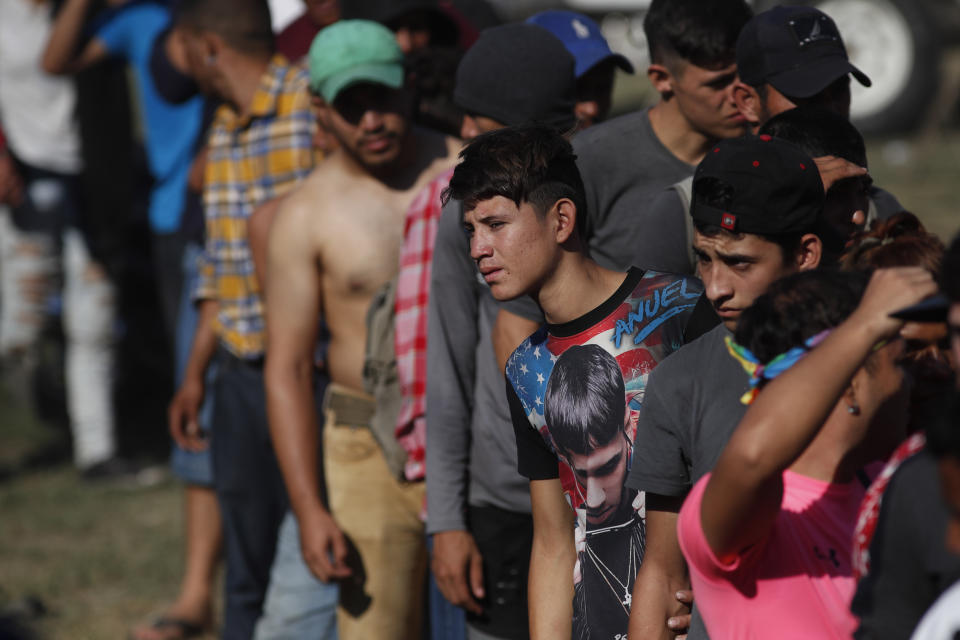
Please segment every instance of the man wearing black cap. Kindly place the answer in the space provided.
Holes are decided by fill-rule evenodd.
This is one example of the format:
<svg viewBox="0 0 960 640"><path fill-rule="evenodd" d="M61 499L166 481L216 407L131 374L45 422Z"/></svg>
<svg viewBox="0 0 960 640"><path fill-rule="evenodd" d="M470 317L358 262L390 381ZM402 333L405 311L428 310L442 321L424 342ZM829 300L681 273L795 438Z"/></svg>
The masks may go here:
<svg viewBox="0 0 960 640"><path fill-rule="evenodd" d="M754 16L744 27L737 41L737 65L739 80L733 85L733 95L739 109L754 133L770 119L797 106L815 108L821 113L834 113L849 120L850 97L849 80L851 74L865 86L870 86L869 78L849 62L841 36L833 20L815 7L780 6ZM690 197L690 180L686 179L660 193L651 204L647 217L659 228L668 229L661 246L659 267L685 272L695 269L694 255L689 254L689 226L684 225ZM867 184L868 200L858 224L868 224L877 219L884 219L905 209L893 195L871 184ZM854 166L852 158L844 157L847 163L840 166L850 181L867 182L865 157ZM852 217L857 210L851 208L847 217Z"/></svg>
<svg viewBox="0 0 960 640"><path fill-rule="evenodd" d="M756 16L744 27L737 42L737 65L740 82L734 87L734 96L745 118L753 125L758 126L776 114L796 106L813 104L848 117L850 108L850 75L865 87L871 87L871 80L849 61L846 49L837 26L829 16L814 7L796 6L777 6Z"/></svg>
<svg viewBox="0 0 960 640"><path fill-rule="evenodd" d="M634 587L630 637L672 637L664 622L683 611L672 597L677 590L686 589L686 571L676 538L677 509L693 484L711 469L746 408L738 401L747 389L747 375L727 353L723 339L733 333L741 313L776 280L790 273L816 268L821 262L822 242L814 232L824 203L824 186L813 160L789 143L765 136L722 141L710 150L695 172L691 213L695 229L694 246L707 297L723 323L664 361L650 377L638 423L633 464L626 486L647 492L647 553ZM696 615L689 638L706 638L706 631ZM679 632L685 624L676 619L670 627Z"/></svg>
<svg viewBox="0 0 960 640"><path fill-rule="evenodd" d="M516 446L505 395L502 372L495 359L491 332L498 306L470 257L460 203L452 200L443 208L435 239L429 295L429 336L427 342L427 529L434 539L432 566L444 596L467 610L469 638L527 638L528 632L526 592L532 536L528 482L517 472ZM454 100L466 112L461 135L468 140L485 131L531 122L541 122L565 133L574 130L574 60L558 39L542 28L531 24L512 24L485 30L458 67Z"/></svg>

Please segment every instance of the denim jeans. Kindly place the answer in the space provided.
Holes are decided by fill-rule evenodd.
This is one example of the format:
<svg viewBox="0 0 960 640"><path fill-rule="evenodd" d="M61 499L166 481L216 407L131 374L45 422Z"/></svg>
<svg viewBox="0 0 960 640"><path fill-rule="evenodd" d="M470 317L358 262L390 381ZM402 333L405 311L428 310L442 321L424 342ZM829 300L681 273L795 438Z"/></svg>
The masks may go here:
<svg viewBox="0 0 960 640"><path fill-rule="evenodd" d="M184 248L182 262L183 283L176 324L175 345L175 367L177 385L181 384L188 360L198 319L198 310L192 299L192 294L199 276L198 271L198 260L202 252L202 246L190 242ZM201 452L193 452L182 449L174 441L172 445L171 464L172 472L179 478L189 484L205 487L212 487L214 481L210 446ZM216 377L217 363L215 359L209 366L205 378L207 392L198 417L199 426L207 435L212 447L211 423L213 408L213 390Z"/></svg>
<svg viewBox="0 0 960 640"><path fill-rule="evenodd" d="M465 610L449 602L442 594L431 571L428 575L428 613L429 633L423 636L431 640L465 640L466 633ZM428 549L432 556L433 544L433 537L428 535L427 540Z"/></svg>
<svg viewBox="0 0 960 640"><path fill-rule="evenodd" d="M269 586L263 608L263 614L257 623L254 635L254 640L299 640L306 637L315 640L337 640L336 611L339 595L337 582L323 583L312 574L304 561L301 551L297 519L292 512L287 512L279 532L276 552L270 578Z"/></svg>

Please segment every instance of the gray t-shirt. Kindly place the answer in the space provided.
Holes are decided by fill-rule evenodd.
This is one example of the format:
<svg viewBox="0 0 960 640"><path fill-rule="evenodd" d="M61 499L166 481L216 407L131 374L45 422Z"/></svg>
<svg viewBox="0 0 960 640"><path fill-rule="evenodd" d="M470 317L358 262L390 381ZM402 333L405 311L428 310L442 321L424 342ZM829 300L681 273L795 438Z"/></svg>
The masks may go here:
<svg viewBox="0 0 960 640"><path fill-rule="evenodd" d="M676 259L687 260L685 247L678 257L664 251L669 246L675 230L669 226L664 228L662 219L650 216L650 206L655 197L667 187L691 175L696 167L680 160L661 142L652 129L648 108L619 117L586 130L574 138L572 144L578 157L577 162L585 185L587 213L585 231L591 257L604 267L624 271L631 266L677 273L687 273L673 268Z"/></svg>
<svg viewBox="0 0 960 640"><path fill-rule="evenodd" d="M730 356L723 340L731 333L721 324L667 358L654 370L649 379L643 404L639 414L632 468L626 482L629 487L667 496L684 496L700 478L714 467L723 449L747 408L739 400L748 389L748 376L739 363Z"/></svg>
<svg viewBox="0 0 960 640"><path fill-rule="evenodd" d="M685 496L695 483L714 467L722 451L747 409L739 400L748 389L748 376L740 364L729 355L724 339L732 334L721 324L698 339L686 345L661 363L651 374L638 420L632 466L626 482L627 487L667 496ZM692 640L703 640L709 637L695 606L688 638Z"/></svg>

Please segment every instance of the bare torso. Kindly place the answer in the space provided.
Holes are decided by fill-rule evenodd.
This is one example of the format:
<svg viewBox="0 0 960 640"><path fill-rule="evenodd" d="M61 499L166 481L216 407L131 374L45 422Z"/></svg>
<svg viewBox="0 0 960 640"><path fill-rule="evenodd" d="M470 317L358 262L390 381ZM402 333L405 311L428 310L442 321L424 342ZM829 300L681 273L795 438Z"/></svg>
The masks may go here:
<svg viewBox="0 0 960 640"><path fill-rule="evenodd" d="M332 381L356 390L363 390L362 373L366 336L366 315L373 296L398 272L406 212L417 193L438 175L455 164L460 143L435 133L417 130L418 158L404 176L389 185L367 174L350 170L349 162L337 152L319 167L296 194L302 205L311 207L314 212L309 218L309 229L305 229L314 248L320 284L321 311L332 335L325 364Z"/></svg>

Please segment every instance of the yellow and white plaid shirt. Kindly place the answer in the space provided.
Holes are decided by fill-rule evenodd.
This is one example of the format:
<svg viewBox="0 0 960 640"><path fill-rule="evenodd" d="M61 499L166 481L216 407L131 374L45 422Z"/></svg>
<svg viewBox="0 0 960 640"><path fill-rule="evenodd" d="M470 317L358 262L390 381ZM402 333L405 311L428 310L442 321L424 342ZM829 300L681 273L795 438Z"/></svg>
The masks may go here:
<svg viewBox="0 0 960 640"><path fill-rule="evenodd" d="M264 353L264 310L248 240L248 219L259 206L288 192L309 174L321 156L311 147L316 124L310 105L307 73L301 68L290 64L281 56L275 56L261 80L247 116L242 118L230 107L224 104L215 114L208 141L208 154L203 195L206 227L206 244L200 267L200 276L193 298L218 300L219 310L214 327L223 346L240 358L255 359Z"/></svg>

